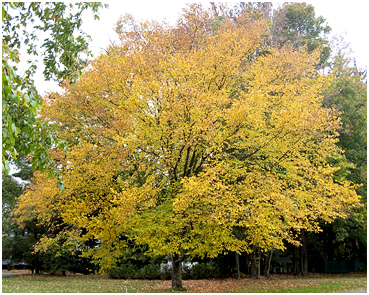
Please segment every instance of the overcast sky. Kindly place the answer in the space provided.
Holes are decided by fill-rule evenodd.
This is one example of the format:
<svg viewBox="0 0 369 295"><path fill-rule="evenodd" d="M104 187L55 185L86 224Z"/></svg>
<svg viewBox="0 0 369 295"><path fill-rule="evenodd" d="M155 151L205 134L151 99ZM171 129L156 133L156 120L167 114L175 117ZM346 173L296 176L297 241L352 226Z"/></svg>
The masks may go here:
<svg viewBox="0 0 369 295"><path fill-rule="evenodd" d="M108 1L102 2L109 4L109 8L100 10L100 20L95 22L89 13L85 13L83 20L83 30L92 37L91 49L95 56L99 54L103 48L107 47L111 40L117 40L116 35L113 28L120 16L126 13L130 13L139 20L153 19L160 21L166 19L169 23L174 24L182 9L190 1L146 1ZM368 21L367 21L369 5L369 1L323 1L306 1L315 7L316 16L323 16L332 29L330 35L340 34L346 32L345 40L351 44L358 66L363 67L368 66ZM42 94L45 90L55 90L55 83L49 82L48 83L37 81L36 84ZM275 3L283 4L283 0ZM231 6L236 2L228 2ZM210 2L199 1L205 4Z"/></svg>

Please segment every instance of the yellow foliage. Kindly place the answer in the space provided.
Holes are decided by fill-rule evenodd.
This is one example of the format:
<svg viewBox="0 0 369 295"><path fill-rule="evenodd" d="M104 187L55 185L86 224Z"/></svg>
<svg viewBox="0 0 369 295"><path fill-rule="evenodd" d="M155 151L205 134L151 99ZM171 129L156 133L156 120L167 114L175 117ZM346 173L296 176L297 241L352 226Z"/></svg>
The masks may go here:
<svg viewBox="0 0 369 295"><path fill-rule="evenodd" d="M359 204L358 197L349 182L332 180L337 168L329 166L326 158L340 151L336 146L339 121L330 110L322 107L321 94L331 79L316 72L315 66L319 61L319 52L309 54L303 49L298 50L287 47L264 56L258 54L266 24L250 21L246 27L240 22L225 21L216 31L212 29L209 13L197 5L192 5L182 16L174 28L155 22L138 24L129 17L120 20L119 27L129 26L132 30L118 30L122 44L110 47L107 55L102 55L92 62L81 78L72 86L66 84L64 94L50 93L42 115L59 126L59 137L69 142L70 149L67 156L60 160L66 192L58 191L55 181L38 173L30 189L21 196L17 211L19 222L35 216L45 224L51 222L53 214L60 216L63 222L72 226L69 237L83 241L94 238L101 242L101 248L88 250L84 255L90 255L101 262L104 267L111 267L125 245L120 237L126 237L149 246L152 254L180 253L202 256L215 256L223 250L250 252L256 245L263 250L273 248L284 249L284 241L296 244L295 232L300 230L319 231L318 220L330 222L337 217L345 217L350 208Z"/></svg>

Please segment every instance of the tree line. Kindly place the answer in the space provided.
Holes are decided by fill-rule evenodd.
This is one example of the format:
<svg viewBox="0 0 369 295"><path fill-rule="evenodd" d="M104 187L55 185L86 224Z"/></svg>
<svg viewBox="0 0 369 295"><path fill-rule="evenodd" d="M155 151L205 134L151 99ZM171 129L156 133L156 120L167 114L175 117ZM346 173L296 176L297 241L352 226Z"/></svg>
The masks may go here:
<svg viewBox="0 0 369 295"><path fill-rule="evenodd" d="M303 3L289 3L274 9L271 3L240 3L234 7L212 3L209 9L197 4L187 5L174 26L154 21L137 22L131 15L122 16L115 26L121 44L111 44L104 54L89 62L77 78L63 79L63 93L50 93L44 97L39 120L46 122L58 142L67 143L68 151L62 145L50 144L50 167L44 171L34 170L26 176L30 181L23 191L9 176L3 177L3 189L11 191L3 204L3 224L12 218L16 224L2 238L9 257L14 248L4 243L12 243L19 235L11 238L9 234L21 231L24 238L32 236L27 245L37 271L37 259L44 259L45 265L57 265L56 260L62 256L79 263L84 259L86 269L116 270L149 265L149 261L167 258L172 262L172 288L182 288L182 262L190 260L199 262L195 269L218 266L227 271L233 263L238 277L246 270L252 278L270 274L272 260L282 262L284 258L290 261L290 273L307 275L309 268L308 259L309 251L329 260L362 260L366 255L366 73L351 62L344 42L328 42L329 27L323 17L315 17L314 6ZM49 177L49 170L60 176ZM188 277L191 270L185 269L183 274ZM34 160L35 151L28 159Z"/></svg>

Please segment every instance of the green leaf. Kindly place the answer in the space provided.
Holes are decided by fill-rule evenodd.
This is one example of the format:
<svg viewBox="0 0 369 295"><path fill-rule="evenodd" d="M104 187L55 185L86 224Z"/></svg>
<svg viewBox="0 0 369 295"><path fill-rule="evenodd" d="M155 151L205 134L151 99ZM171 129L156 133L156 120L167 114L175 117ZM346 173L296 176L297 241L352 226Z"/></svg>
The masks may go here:
<svg viewBox="0 0 369 295"><path fill-rule="evenodd" d="M14 104L14 103L18 104L19 102L19 96L16 94L12 92L12 93L9 94L9 96L10 102Z"/></svg>
<svg viewBox="0 0 369 295"><path fill-rule="evenodd" d="M4 161L3 159L2 167L3 173L4 171L7 175L8 174L10 170L9 161L7 160Z"/></svg>
<svg viewBox="0 0 369 295"><path fill-rule="evenodd" d="M19 130L15 125L14 122L11 126L11 128L16 138L18 136Z"/></svg>

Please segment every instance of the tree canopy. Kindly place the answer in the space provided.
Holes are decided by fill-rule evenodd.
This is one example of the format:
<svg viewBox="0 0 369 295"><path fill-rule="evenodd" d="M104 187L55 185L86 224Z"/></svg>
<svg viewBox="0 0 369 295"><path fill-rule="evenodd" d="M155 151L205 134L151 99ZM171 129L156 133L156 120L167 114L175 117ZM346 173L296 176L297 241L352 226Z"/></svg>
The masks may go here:
<svg viewBox="0 0 369 295"><path fill-rule="evenodd" d="M260 51L268 28L263 20L256 20L244 13L235 20L227 19L220 23L214 22L210 11L196 3L185 8L175 27L156 22L137 22L130 16L123 17L116 26L122 43L109 48L107 53L94 60L74 84L64 83L64 93L50 93L42 112L44 120L54 123L59 138L69 143L70 152L66 156L56 148L51 152L63 176L65 191L57 190L56 181L38 172L27 192L22 195L15 211L20 223L35 215L41 223L57 227L60 221L68 226L60 234L82 241L94 238L100 241L100 247L85 249L84 255L90 256L104 268L111 267L122 252L128 239L148 246L150 255L171 254L173 262L173 287L182 287L180 264L185 255L214 257L223 251L252 252L256 246L266 251L271 248L284 249L284 241L299 245L298 233L302 230L320 232L319 219L330 223L337 217L345 217L353 207L361 206L353 184L345 179L333 177L340 168L330 164L329 158L343 153L336 144L340 121L333 110L322 106L322 93L330 84L332 77L319 74L315 69L320 60L320 51L286 45L281 49L273 47L267 55ZM38 246L41 251L53 241L46 236Z"/></svg>
<svg viewBox="0 0 369 295"><path fill-rule="evenodd" d="M304 3L284 3L282 7L276 11L273 17L273 22L271 32L273 46L278 47L282 46L287 43L289 43L296 47L303 46L305 45L310 52L316 49L319 49L321 53L319 65L327 62L330 55L331 50L327 36L331 29L326 23L326 20L321 16L315 16L315 10L313 5Z"/></svg>

